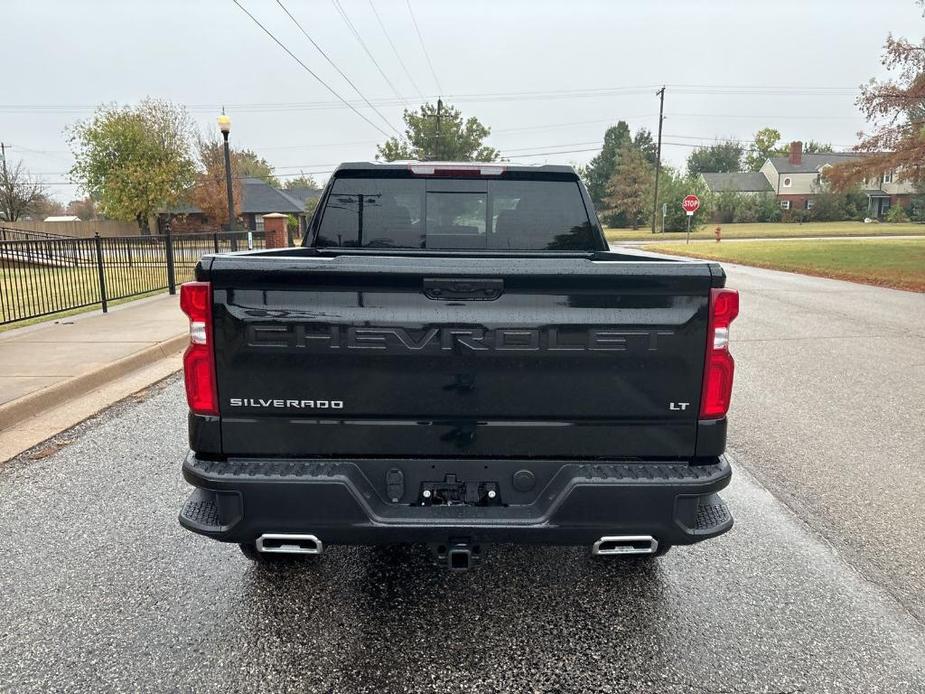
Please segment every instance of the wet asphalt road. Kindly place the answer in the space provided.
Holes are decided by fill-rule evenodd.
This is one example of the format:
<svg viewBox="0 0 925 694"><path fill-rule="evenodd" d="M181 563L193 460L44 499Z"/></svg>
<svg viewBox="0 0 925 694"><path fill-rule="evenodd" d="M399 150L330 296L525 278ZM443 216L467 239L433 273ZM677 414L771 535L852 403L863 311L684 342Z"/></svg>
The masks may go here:
<svg viewBox="0 0 925 694"><path fill-rule="evenodd" d="M728 285L740 289L742 312L732 327L732 349L737 363L735 389L730 416L729 447L743 465L866 576L886 588L925 624L925 339L925 294L915 293L727 264Z"/></svg>
<svg viewBox="0 0 925 694"><path fill-rule="evenodd" d="M52 446L0 468L0 552L0 687L5 691L297 691L320 692L462 691L571 692L925 692L925 631L890 594L861 576L741 469L725 495L738 521L732 532L714 541L676 550L651 563L593 561L584 549L497 547L478 570L454 575L431 566L423 549L334 548L316 563L264 570L254 567L233 547L208 541L178 528L175 514L188 492L178 469L185 447L182 386L175 378L142 399L120 405L63 436L59 451Z"/></svg>
<svg viewBox="0 0 925 694"><path fill-rule="evenodd" d="M737 474L724 495L737 521L730 534L695 547L678 548L653 563L592 561L584 549L497 547L478 570L454 575L433 567L421 549L333 548L315 563L261 571L232 548L192 535L177 526L175 513L189 492L178 467L186 448L183 386L174 378L0 469L0 691L72 691L339 692L446 691L584 692L925 692L925 628L923 624L923 466L922 388L923 296L730 266L730 285L741 288L743 312L732 334L738 369L730 442Z"/></svg>

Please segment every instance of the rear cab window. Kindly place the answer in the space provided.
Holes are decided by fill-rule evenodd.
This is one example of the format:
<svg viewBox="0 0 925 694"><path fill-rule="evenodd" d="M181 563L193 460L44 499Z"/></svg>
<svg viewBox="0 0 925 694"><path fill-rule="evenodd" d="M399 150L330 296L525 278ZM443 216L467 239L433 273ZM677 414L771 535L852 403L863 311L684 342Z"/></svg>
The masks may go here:
<svg viewBox="0 0 925 694"><path fill-rule="evenodd" d="M312 245L322 247L489 250L603 250L600 235L591 222L577 177L561 175L551 179L531 177L498 179L489 177L417 176L392 170L390 175L378 175L373 170L367 175L335 178L326 199Z"/></svg>

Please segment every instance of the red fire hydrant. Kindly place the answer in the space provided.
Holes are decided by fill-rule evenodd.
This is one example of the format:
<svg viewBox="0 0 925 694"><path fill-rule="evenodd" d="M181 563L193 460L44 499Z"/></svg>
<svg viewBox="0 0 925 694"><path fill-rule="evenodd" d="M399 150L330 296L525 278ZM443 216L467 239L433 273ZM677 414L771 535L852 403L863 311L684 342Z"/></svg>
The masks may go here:
<svg viewBox="0 0 925 694"><path fill-rule="evenodd" d="M716 241L718 244L721 240L721 228L722 227L718 226L714 228L714 233Z"/></svg>

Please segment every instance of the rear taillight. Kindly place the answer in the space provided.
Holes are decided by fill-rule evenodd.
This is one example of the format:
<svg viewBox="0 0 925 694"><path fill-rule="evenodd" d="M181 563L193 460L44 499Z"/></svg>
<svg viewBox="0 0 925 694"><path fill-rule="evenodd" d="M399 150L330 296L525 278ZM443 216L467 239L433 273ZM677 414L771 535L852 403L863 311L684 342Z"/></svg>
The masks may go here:
<svg viewBox="0 0 925 694"><path fill-rule="evenodd" d="M180 309L189 317L190 344L184 355L184 375L187 398L190 410L195 414L208 415L218 415L217 396L212 339L212 306L211 285L207 282L190 282L181 285L180 298Z"/></svg>
<svg viewBox="0 0 925 694"><path fill-rule="evenodd" d="M739 296L735 289L711 289L704 379L700 415L700 419L716 419L724 417L729 409L734 373L734 361L729 351L729 326L739 313Z"/></svg>

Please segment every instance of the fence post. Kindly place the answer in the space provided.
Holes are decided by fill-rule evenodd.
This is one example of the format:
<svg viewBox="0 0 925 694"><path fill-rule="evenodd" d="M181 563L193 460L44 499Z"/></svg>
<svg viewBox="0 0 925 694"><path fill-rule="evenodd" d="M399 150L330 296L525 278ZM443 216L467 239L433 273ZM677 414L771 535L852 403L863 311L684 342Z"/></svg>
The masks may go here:
<svg viewBox="0 0 925 694"><path fill-rule="evenodd" d="M214 251L216 254L219 253L219 246L218 233L214 231L212 235L213 237Z"/></svg>
<svg viewBox="0 0 925 694"><path fill-rule="evenodd" d="M94 237L98 274L99 285L102 308L103 313L107 313L108 307L106 293L106 289L101 240L99 233L95 233Z"/></svg>
<svg viewBox="0 0 925 694"><path fill-rule="evenodd" d="M169 229L165 235L165 248L167 273L168 289L170 295L176 295L176 285L174 259L173 239Z"/></svg>

